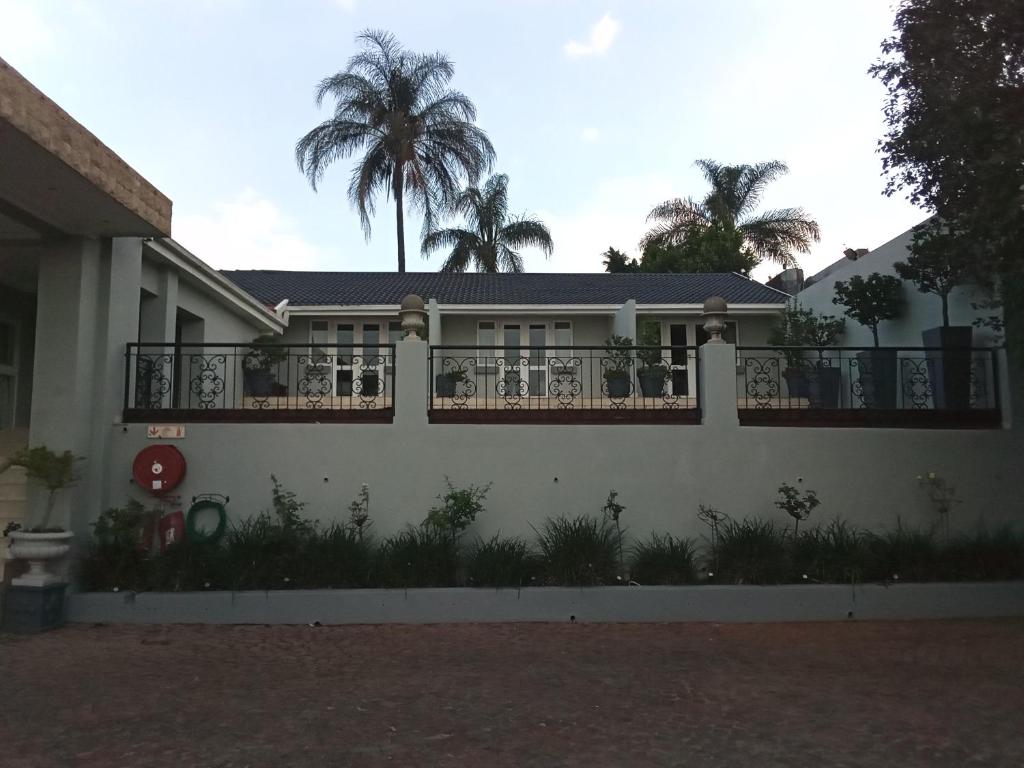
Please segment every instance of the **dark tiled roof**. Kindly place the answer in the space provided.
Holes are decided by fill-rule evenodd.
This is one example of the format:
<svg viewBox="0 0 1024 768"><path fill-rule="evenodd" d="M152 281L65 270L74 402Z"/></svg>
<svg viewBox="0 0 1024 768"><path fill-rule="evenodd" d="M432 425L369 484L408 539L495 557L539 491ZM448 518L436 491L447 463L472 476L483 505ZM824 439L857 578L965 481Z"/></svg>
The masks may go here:
<svg viewBox="0 0 1024 768"><path fill-rule="evenodd" d="M605 273L554 274L550 273L504 274L460 273L311 272L267 270L227 270L223 274L265 304L274 305L287 298L291 306L328 305L398 305L407 294L416 293L425 300L436 299L440 304L485 305L524 304L618 304L633 298L640 304L701 304L708 297L718 295L735 304L782 304L789 298L786 294L734 273L685 274Z"/></svg>

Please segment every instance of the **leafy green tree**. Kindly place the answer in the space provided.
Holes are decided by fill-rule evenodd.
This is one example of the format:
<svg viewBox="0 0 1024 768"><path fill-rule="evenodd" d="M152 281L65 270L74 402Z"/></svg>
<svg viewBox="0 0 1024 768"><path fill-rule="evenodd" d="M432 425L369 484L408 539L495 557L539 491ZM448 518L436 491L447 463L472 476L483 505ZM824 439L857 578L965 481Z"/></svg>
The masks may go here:
<svg viewBox="0 0 1024 768"><path fill-rule="evenodd" d="M466 228L449 228L428 232L422 242L422 252L424 256L439 248L451 249L441 268L442 272L464 272L471 268L484 272L504 272L523 273L524 267L519 250L525 247L538 247L548 256L553 252L553 243L548 228L539 220L524 215L517 217L508 217L508 175L498 174L490 177L482 187L470 186L454 200L452 211L463 215L466 221Z"/></svg>
<svg viewBox="0 0 1024 768"><path fill-rule="evenodd" d="M613 247L609 247L605 252L601 254L603 258L603 264L607 273L615 273L640 272L640 263L635 259L629 259L625 253Z"/></svg>
<svg viewBox="0 0 1024 768"><path fill-rule="evenodd" d="M359 212L364 232L368 238L378 195L390 196L395 200L399 272L405 272L404 209L406 201L423 215L424 232L433 227L438 211L451 204L461 189L463 177L473 183L492 166L495 152L486 134L474 124L477 109L465 95L447 87L454 74L454 64L442 53L420 54L404 50L392 34L370 29L356 37L364 49L352 56L345 69L321 81L315 94L318 107L328 96L335 100L334 114L300 139L294 149L297 162L315 190L328 166L337 160L363 153L352 172L348 192L349 199Z"/></svg>
<svg viewBox="0 0 1024 768"><path fill-rule="evenodd" d="M900 315L904 304L902 280L892 275L882 275L876 272L865 278L855 274L847 281L837 281L834 286L835 293L833 303L845 307L845 314L871 330L875 347L879 347L878 326L882 321L894 319Z"/></svg>
<svg viewBox="0 0 1024 768"><path fill-rule="evenodd" d="M888 90L884 114L888 130L880 144L889 195L903 191L912 202L929 210L973 248L958 250L952 258L966 263L977 280L999 290L1008 315L1024 316L1024 183L1024 10L1017 0L902 0L895 15L894 34L882 43L882 58L870 71ZM1024 334L1012 345L1024 351Z"/></svg>
<svg viewBox="0 0 1024 768"><path fill-rule="evenodd" d="M640 243L645 248L651 244L662 246L680 245L696 234L716 230L724 243L732 238L741 243L740 250L747 249L757 261L769 260L786 267L796 265L794 252L809 253L811 243L820 240L819 226L800 208L784 208L755 213L764 189L769 183L788 172L788 168L783 162L776 161L731 166L704 159L696 162L712 188L702 201L675 199L669 200L654 208L647 219L655 224Z"/></svg>
<svg viewBox="0 0 1024 768"><path fill-rule="evenodd" d="M911 247L911 256L904 262L895 262L894 267L900 278L914 282L920 292L933 294L941 298L943 326L949 327L949 296L953 289L969 281L972 269L969 254L975 249L973 244L944 227L937 220L931 220L929 228L919 230Z"/></svg>
<svg viewBox="0 0 1024 768"><path fill-rule="evenodd" d="M656 241L650 241L645 245L640 264L640 272L694 273L735 272L747 275L758 263L758 258L749 248L745 247L742 234L735 230L728 230L715 227L690 233L680 243L667 245Z"/></svg>

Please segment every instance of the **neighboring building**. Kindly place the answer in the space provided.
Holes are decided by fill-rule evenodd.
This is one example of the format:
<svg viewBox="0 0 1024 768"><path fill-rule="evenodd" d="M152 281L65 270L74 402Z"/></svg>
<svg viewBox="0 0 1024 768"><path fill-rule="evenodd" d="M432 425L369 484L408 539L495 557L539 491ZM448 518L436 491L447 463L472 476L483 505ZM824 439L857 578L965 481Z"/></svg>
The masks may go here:
<svg viewBox="0 0 1024 768"><path fill-rule="evenodd" d="M804 288L795 297L802 306L827 315L843 316L843 307L833 303L835 282L848 280L853 275L865 277L875 272L895 276L894 263L908 259L913 232L912 228L873 250L848 250L847 255L806 280ZM922 346L921 330L942 325L941 300L936 295L920 293L913 283L905 282L904 294L906 305L903 313L899 318L881 323L879 327L880 344L884 346ZM982 289L972 284L955 288L950 297L950 321L952 325L972 325L976 319L999 314L998 310L975 309L974 305L983 305L988 297ZM849 346L871 346L873 342L870 330L847 317L845 330L840 343ZM979 347L993 344L999 341L989 328L977 328L974 333L974 344Z"/></svg>
<svg viewBox="0 0 1024 768"><path fill-rule="evenodd" d="M705 298L721 295L730 307L724 338L732 344L762 345L790 296L736 273L708 274L496 274L296 272L259 270L222 273L269 307L278 307L289 325L281 341L323 349L365 345L373 350L378 343L393 343L402 337L397 315L402 298L412 293L420 296L427 302L429 344L445 347L448 359L458 350L472 350L479 363L469 375L510 356L509 350L535 350L523 356L523 394L529 397L551 397L551 386L567 350L574 347L584 369L593 359L595 371L611 336L630 337L635 343L677 348L702 345L707 339L700 316ZM667 385L669 394L687 395L696 391L696 372L683 349L664 349L664 364L673 369ZM360 373L343 354L335 357L334 394L348 392ZM586 391L599 388L586 372L578 378Z"/></svg>

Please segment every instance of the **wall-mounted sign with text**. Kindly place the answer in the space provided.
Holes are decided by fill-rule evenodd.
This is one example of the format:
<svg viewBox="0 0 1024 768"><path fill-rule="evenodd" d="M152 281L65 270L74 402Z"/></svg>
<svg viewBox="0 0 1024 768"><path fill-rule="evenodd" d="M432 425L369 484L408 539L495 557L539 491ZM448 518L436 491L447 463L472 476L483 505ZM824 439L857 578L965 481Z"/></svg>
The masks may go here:
<svg viewBox="0 0 1024 768"><path fill-rule="evenodd" d="M147 438L152 439L185 439L185 429L184 425L149 425L147 431Z"/></svg>

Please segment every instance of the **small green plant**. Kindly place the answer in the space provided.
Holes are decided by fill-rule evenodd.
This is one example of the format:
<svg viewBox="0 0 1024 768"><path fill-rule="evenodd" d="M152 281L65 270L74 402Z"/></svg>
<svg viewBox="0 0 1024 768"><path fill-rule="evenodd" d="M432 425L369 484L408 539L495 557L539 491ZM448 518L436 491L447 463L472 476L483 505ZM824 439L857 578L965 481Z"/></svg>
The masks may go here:
<svg viewBox="0 0 1024 768"><path fill-rule="evenodd" d="M802 494L796 487L783 483L778 489L780 499L775 502L775 506L790 515L794 520L794 537L798 535L800 522L807 519L812 511L821 504L815 491L809 490Z"/></svg>
<svg viewBox="0 0 1024 768"><path fill-rule="evenodd" d="M481 487L470 485L465 488L456 488L446 476L447 491L436 498L442 503L431 508L423 523L424 527L435 530L453 543L457 543L463 533L476 519L477 515L484 511L484 501L491 487L491 483Z"/></svg>
<svg viewBox="0 0 1024 768"><path fill-rule="evenodd" d="M605 340L605 355L603 362L605 378L620 378L627 375L633 365L632 349L634 345L633 338L619 335L613 335Z"/></svg>
<svg viewBox="0 0 1024 768"><path fill-rule="evenodd" d="M784 348L782 352L789 368L800 368L807 367L811 364L805 357L805 351L791 348L810 347L822 348L834 345L845 326L845 321L830 315L819 314L794 302L788 305L770 332L768 339L770 345Z"/></svg>
<svg viewBox="0 0 1024 768"><path fill-rule="evenodd" d="M730 519L728 515L716 509L700 503L698 506L698 519L710 528L711 534L710 540L712 556L712 562L713 570L708 568L708 573L709 577L714 577L715 573L719 570L719 551L720 527Z"/></svg>
<svg viewBox="0 0 1024 768"><path fill-rule="evenodd" d="M623 551L624 549L624 532L620 522L621 514L625 511L625 507L617 501L618 495L617 491L611 489L602 510L605 523L613 526L615 530L618 553L619 569L619 577L625 576L625 568Z"/></svg>
<svg viewBox="0 0 1024 768"><path fill-rule="evenodd" d="M307 504L298 500L295 493L284 488L274 475L271 475L272 485L272 505L274 513L277 517L280 525L286 530L311 530L313 526L312 522L303 518L301 513Z"/></svg>
<svg viewBox="0 0 1024 768"><path fill-rule="evenodd" d="M614 529L604 521L582 515L574 518L548 518L537 533L538 548L540 552L543 582L550 585L587 586L617 583L617 547Z"/></svg>
<svg viewBox="0 0 1024 768"><path fill-rule="evenodd" d="M929 472L924 475L917 475L917 482L926 490L931 504L938 518L939 527L943 532L943 537L947 543L950 539L951 524L950 520L953 506L962 502L956 495L956 487L945 479L933 472Z"/></svg>
<svg viewBox="0 0 1024 768"><path fill-rule="evenodd" d="M66 450L59 454L42 445L36 447L20 449L5 462L10 466L16 466L24 468L27 478L36 482L48 491L47 499L40 525L29 530L32 532L64 531L62 527L50 528L50 521L56 502L56 496L59 491L72 485L77 479L74 471L75 463L83 459Z"/></svg>
<svg viewBox="0 0 1024 768"><path fill-rule="evenodd" d="M641 348L637 350L637 356L642 364L642 369L650 374L655 373L664 375L667 379L668 369L663 359L661 344L661 332L660 323L654 322L648 322L643 325L639 335L638 343Z"/></svg>
<svg viewBox="0 0 1024 768"><path fill-rule="evenodd" d="M348 525L349 529L353 532L358 540L362 541L365 533L372 525L369 512L370 504L369 486L365 483L361 485L360 492L356 499L350 503L348 508L349 512Z"/></svg>
<svg viewBox="0 0 1024 768"><path fill-rule="evenodd" d="M121 590L139 591L145 588L149 578L150 553L146 549L144 532L145 526L152 525L155 513L147 511L141 503L130 499L124 507L108 509L101 514L93 525L93 538L79 564L79 577L84 589L92 591Z"/></svg>
<svg viewBox="0 0 1024 768"><path fill-rule="evenodd" d="M693 583L696 579L695 553L696 544L690 539L674 537L668 533L661 535L653 533L648 540L634 544L631 562L631 580L641 584L662 584L675 585Z"/></svg>
<svg viewBox="0 0 1024 768"><path fill-rule="evenodd" d="M252 372L269 372L288 358L288 347L280 345L280 339L270 335L259 335L250 342L250 349L245 355L242 362L245 370Z"/></svg>
<svg viewBox="0 0 1024 768"><path fill-rule="evenodd" d="M871 330L875 347L879 346L878 326L881 322L897 318L901 314L904 303L902 281L893 275L882 275L876 272L865 278L855 274L847 281L837 281L834 286L835 293L833 303L845 307L845 314Z"/></svg>
<svg viewBox="0 0 1024 768"><path fill-rule="evenodd" d="M536 559L532 554L526 541L517 537L506 538L496 534L488 540L480 540L470 551L467 558L468 581L471 586L492 587L516 587L530 584L536 568Z"/></svg>

